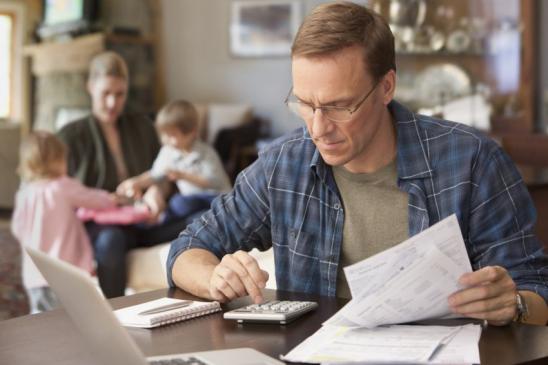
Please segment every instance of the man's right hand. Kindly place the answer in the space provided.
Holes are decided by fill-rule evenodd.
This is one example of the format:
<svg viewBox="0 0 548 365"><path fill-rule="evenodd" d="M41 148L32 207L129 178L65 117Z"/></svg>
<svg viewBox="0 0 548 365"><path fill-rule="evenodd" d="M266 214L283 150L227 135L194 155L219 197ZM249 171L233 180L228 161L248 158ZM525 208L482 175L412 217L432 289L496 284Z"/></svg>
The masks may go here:
<svg viewBox="0 0 548 365"><path fill-rule="evenodd" d="M212 299L222 302L229 301L238 297L249 295L256 304L263 302L262 290L265 286L269 276L268 273L260 268L255 258L245 251L238 251L233 254L228 254L224 256L219 264L214 269L209 281L209 292Z"/></svg>

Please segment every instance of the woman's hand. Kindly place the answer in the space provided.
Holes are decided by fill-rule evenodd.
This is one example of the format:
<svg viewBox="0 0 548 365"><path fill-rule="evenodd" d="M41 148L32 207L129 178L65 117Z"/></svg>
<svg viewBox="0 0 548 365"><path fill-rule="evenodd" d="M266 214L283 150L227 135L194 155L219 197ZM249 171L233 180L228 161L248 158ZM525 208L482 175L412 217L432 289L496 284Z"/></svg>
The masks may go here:
<svg viewBox="0 0 548 365"><path fill-rule="evenodd" d="M135 200L132 198L125 195L120 194L116 193L111 193L110 196L111 198L117 206L125 206L134 204Z"/></svg>
<svg viewBox="0 0 548 365"><path fill-rule="evenodd" d="M123 196L137 200L143 198L143 189L137 177L133 177L125 180L121 183L120 183L116 189L116 193Z"/></svg>
<svg viewBox="0 0 548 365"><path fill-rule="evenodd" d="M166 206L166 202L163 194L160 188L156 185L152 185L149 189L147 189L142 198L142 200L150 210L151 216L149 223L158 223L159 218L161 213L165 210Z"/></svg>

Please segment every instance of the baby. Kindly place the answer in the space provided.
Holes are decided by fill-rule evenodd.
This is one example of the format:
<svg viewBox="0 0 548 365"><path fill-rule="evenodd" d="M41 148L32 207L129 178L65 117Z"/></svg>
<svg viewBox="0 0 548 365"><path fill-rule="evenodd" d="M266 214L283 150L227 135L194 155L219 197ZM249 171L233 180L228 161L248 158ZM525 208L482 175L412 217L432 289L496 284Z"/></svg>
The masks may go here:
<svg viewBox="0 0 548 365"><path fill-rule="evenodd" d="M127 180L118 187L117 193L137 198L141 196L144 190L157 181L166 179L176 183L179 191L170 199L163 220L169 220L186 218L202 210L209 208L211 202L220 192L228 192L231 188L231 184L219 157L213 148L198 140L198 115L194 106L187 101L180 100L169 103L160 110L155 122L155 126L161 141L162 147L150 171L144 173L134 178Z"/></svg>

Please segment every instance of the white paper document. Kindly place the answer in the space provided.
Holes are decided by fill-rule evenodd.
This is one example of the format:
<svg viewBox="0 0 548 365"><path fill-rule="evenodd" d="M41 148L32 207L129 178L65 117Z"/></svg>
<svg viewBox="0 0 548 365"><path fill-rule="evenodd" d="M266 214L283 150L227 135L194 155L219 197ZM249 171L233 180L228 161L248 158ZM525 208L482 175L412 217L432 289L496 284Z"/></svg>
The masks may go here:
<svg viewBox="0 0 548 365"><path fill-rule="evenodd" d="M365 327L372 328L379 325L411 322L431 318L445 317L451 314L447 300L450 295L462 288L458 284L458 280L461 275L472 270L456 216L449 217L398 245L353 265L343 268L352 294L352 300L324 324L329 325L351 327Z"/></svg>
<svg viewBox="0 0 548 365"><path fill-rule="evenodd" d="M451 364L471 364L480 362L478 344L482 328L478 325L469 325L452 327L448 326L429 326L394 325L372 328L374 329L324 326L281 359L294 362L340 364L351 363L372 364L395 363Z"/></svg>
<svg viewBox="0 0 548 365"><path fill-rule="evenodd" d="M467 325L462 327L449 342L440 346L432 358L429 363L436 364L480 364L480 358L479 348L478 344L481 336L482 329L480 325Z"/></svg>

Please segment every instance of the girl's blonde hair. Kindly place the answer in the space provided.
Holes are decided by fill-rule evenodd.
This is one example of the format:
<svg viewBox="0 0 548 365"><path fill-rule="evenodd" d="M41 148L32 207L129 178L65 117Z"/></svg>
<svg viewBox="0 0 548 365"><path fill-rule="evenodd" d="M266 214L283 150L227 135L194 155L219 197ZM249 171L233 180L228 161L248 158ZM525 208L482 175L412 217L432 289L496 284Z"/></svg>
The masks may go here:
<svg viewBox="0 0 548 365"><path fill-rule="evenodd" d="M34 131L24 138L20 147L20 159L18 171L23 181L31 181L41 179L54 178L59 177L59 171L55 168L59 162L66 159L67 150L66 146L60 139L50 132L42 131Z"/></svg>

